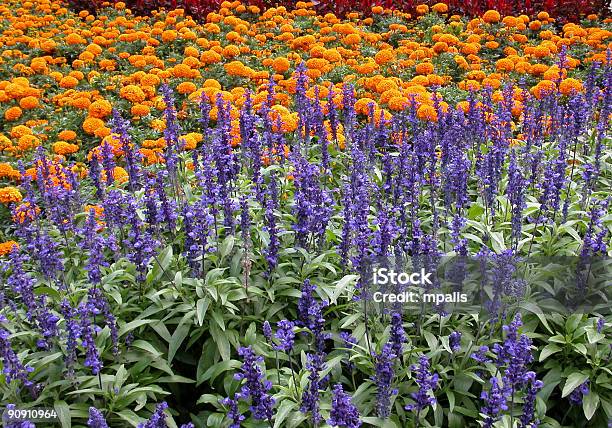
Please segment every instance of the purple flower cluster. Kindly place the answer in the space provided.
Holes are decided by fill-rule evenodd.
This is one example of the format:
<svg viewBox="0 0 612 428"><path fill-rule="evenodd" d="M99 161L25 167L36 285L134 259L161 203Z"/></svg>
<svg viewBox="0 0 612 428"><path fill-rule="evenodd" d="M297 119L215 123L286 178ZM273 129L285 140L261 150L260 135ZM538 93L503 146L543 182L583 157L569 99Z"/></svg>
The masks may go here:
<svg viewBox="0 0 612 428"><path fill-rule="evenodd" d="M268 392L272 387L271 381L266 380L259 363L263 361L263 357L259 357L255 355L251 347L241 347L238 352L243 359L243 363L241 368L241 372L234 375L236 380L244 380L245 382L242 386L240 392L236 394L234 400L247 400L250 398L251 403L250 410L254 419L271 421L275 400ZM236 417L231 418L236 422Z"/></svg>
<svg viewBox="0 0 612 428"><path fill-rule="evenodd" d="M376 386L376 412L379 417L384 418L388 417L390 413L391 397L397 393L397 389L393 388L392 384L395 374L394 363L397 356L393 353L392 344L386 343L380 353L375 353L373 356L375 360L375 374L371 377Z"/></svg>
<svg viewBox="0 0 612 428"><path fill-rule="evenodd" d="M344 392L342 385L338 383L332 388L332 400L331 404L330 417L326 422L333 427L352 428L359 428L361 425L360 415L356 407L352 404L350 396Z"/></svg>
<svg viewBox="0 0 612 428"><path fill-rule="evenodd" d="M408 405L404 408L409 411L416 411L418 415L423 409L436 403L435 397L430 396L430 391L437 389L439 377L437 373L431 374L429 359L424 355L419 358L419 365L414 365L410 368L416 372L416 382L419 388L416 393L410 394L416 403Z"/></svg>

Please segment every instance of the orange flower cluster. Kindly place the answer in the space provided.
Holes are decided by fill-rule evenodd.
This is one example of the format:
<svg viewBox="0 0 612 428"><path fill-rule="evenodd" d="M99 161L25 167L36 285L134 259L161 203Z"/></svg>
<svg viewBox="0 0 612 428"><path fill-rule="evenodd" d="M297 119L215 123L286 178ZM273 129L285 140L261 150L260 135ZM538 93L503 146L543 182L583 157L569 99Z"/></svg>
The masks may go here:
<svg viewBox="0 0 612 428"><path fill-rule="evenodd" d="M558 29L549 14L504 16L492 9L476 19L447 14L449 8L443 3L416 6L416 17L375 6L369 18L350 12L344 21L331 14L317 15L311 3L297 2L293 11L281 6L263 11L236 1L223 3L217 12L208 14L204 22L197 22L181 9L155 12L151 17L136 16L120 2L95 14L68 11L59 0L9 0L0 6L0 13L10 25L0 34L0 70L13 78L0 81L0 112L5 121L0 126L0 152L14 158L28 157L40 145L48 146L57 157L57 170L52 174L56 184L68 185L60 172L65 158L82 162L98 152L101 140L109 142L117 159L124 155L109 121L114 107L130 119L137 133L146 136L139 149L147 164L161 162L164 146L164 104L158 90L164 81L176 89L178 118L197 114L197 104L203 96L211 102L210 120L217 121L217 99L230 103L232 146L240 144L239 112L249 92L256 111L271 96L274 105L269 114L274 130L289 133L299 129L292 99L297 87L296 68L304 63L308 98L319 97L322 110L327 112L329 90L334 90L336 107L342 106L342 84L350 81L356 89L356 112L363 117L373 113L375 122L386 121L412 103L420 119L437 121L434 92L442 90L459 101L456 107L467 110L467 91L491 87L496 101L501 101L500 89L505 82L524 81L538 99L553 90L568 95L585 90L582 80L584 64L606 60L606 50L612 46L612 34L606 21L592 15L584 25L569 23ZM202 136L187 129L181 139L185 150L192 150L204 141ZM0 176L18 182L20 174L8 164L0 166ZM518 118L522 110L521 91L515 90L513 114ZM270 78L276 83L275 94L268 94ZM451 107L442 100L437 107L446 110ZM117 182L125 179L120 169L116 175ZM559 60L560 51L565 50L563 65ZM79 166L78 173L85 176L86 170Z"/></svg>

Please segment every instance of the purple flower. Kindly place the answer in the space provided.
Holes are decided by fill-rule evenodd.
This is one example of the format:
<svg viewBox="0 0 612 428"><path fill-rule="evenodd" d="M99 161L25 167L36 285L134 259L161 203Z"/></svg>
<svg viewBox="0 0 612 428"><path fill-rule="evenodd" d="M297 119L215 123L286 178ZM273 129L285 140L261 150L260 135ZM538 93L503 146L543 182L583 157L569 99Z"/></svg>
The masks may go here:
<svg viewBox="0 0 612 428"><path fill-rule="evenodd" d="M270 324L269 321L265 320L263 324L263 334L266 339L267 342L270 342L272 338L272 329Z"/></svg>
<svg viewBox="0 0 612 428"><path fill-rule="evenodd" d="M597 323L596 328L598 333L601 333L605 325L605 319L602 317L600 317L597 321Z"/></svg>
<svg viewBox="0 0 612 428"><path fill-rule="evenodd" d="M275 336L278 342L278 344L274 346L274 349L281 351L287 352L291 352L294 343L295 335L293 330L295 323L287 320L282 320L277 323L277 330Z"/></svg>
<svg viewBox="0 0 612 428"><path fill-rule="evenodd" d="M232 421L228 427L229 428L240 428L242 422L246 417L239 412L238 407L237 400L231 399L227 397L219 401L220 403L228 408L227 415L226 413L227 418Z"/></svg>
<svg viewBox="0 0 612 428"><path fill-rule="evenodd" d="M77 341L80 337L81 333L81 327L77 319L79 314L71 305L67 299L64 299L61 303L61 312L65 320L66 338L66 349L65 362L68 369L69 377L71 377L74 373L74 364L76 361L76 355Z"/></svg>
<svg viewBox="0 0 612 428"><path fill-rule="evenodd" d="M392 344L386 343L380 353L374 353L375 363L375 373L372 379L375 382L377 390L376 399L376 412L379 417L384 418L388 417L390 413L391 397L397 393L397 390L392 388L392 384L395 373L394 368L394 364L396 356L392 350Z"/></svg>
<svg viewBox="0 0 612 428"><path fill-rule="evenodd" d="M308 328L314 337L315 341L315 347L318 352L324 352L325 346L325 342L331 335L323 332L325 323L323 315L323 308L327 307L327 302L320 302L315 299L315 294L316 286L306 279L302 286L302 293L298 303L296 325Z"/></svg>
<svg viewBox="0 0 612 428"><path fill-rule="evenodd" d="M393 312L391 316L391 328L389 340L389 343L391 343L391 349L394 354L401 360L403 353L403 344L407 342L406 335L403 326L401 313L397 312Z"/></svg>
<svg viewBox="0 0 612 428"><path fill-rule="evenodd" d="M308 162L299 152L295 152L293 157L294 167L294 183L295 189L294 196L295 204L293 209L296 220L294 227L298 244L304 248L308 236L323 238L332 212L332 199L328 191L321 188L319 181L318 167Z"/></svg>
<svg viewBox="0 0 612 428"><path fill-rule="evenodd" d="M321 423L323 419L319 411L319 404L321 384L320 373L324 368L325 364L324 359L322 354L316 353L314 354L307 354L306 368L310 373L308 378L309 380L308 388L303 392L302 399L301 412L306 413L310 412L312 421L316 427Z"/></svg>
<svg viewBox="0 0 612 428"><path fill-rule="evenodd" d="M410 394L415 401L416 402L413 404L408 405L404 408L409 411L417 411L417 415L425 408L436 403L435 397L430 396L429 392L435 390L437 386L439 378L437 373L431 374L429 370L430 366L428 358L424 355L419 358L419 364L411 366L411 370L416 370L416 382L419 387L418 392Z"/></svg>
<svg viewBox="0 0 612 428"><path fill-rule="evenodd" d="M536 394L544 385L542 381L536 379L536 374L532 371L528 371L524 377L524 383L528 385L527 392L524 399L523 412L520 418L521 426L523 428L536 428L539 424L539 420L533 421L535 410Z"/></svg>
<svg viewBox="0 0 612 428"><path fill-rule="evenodd" d="M332 400L331 404L330 417L326 422L333 427L358 428L361 426L361 422L359 413L356 407L352 404L350 396L343 391L343 386L339 383L332 388Z"/></svg>
<svg viewBox="0 0 612 428"><path fill-rule="evenodd" d="M484 400L484 405L481 409L481 413L485 414L485 418L483 426L485 428L491 428L502 412L508 409L507 402L509 392L507 388L500 386L498 378L492 377L490 380L491 386L490 391L482 391L481 395L481 399Z"/></svg>
<svg viewBox="0 0 612 428"><path fill-rule="evenodd" d="M86 425L90 428L109 428L103 415L99 410L94 407L89 407L89 418Z"/></svg>
<svg viewBox="0 0 612 428"><path fill-rule="evenodd" d="M138 428L167 428L166 420L166 415L164 412L168 407L167 402L162 402L156 406L154 413L151 416L148 421L138 424Z"/></svg>
<svg viewBox="0 0 612 428"><path fill-rule="evenodd" d="M129 179L129 187L132 192L138 188L140 176L140 164L142 163L143 157L136 146L132 142L128 132L130 125L129 120L123 119L120 113L117 109L113 109L111 123L113 127L113 132L119 135L119 141L126 164L126 168Z"/></svg>
<svg viewBox="0 0 612 428"><path fill-rule="evenodd" d="M486 356L486 353L489 352L489 347L485 345L482 345L476 352L471 354L471 358L477 361L477 362L484 363L491 362L490 358Z"/></svg>
<svg viewBox="0 0 612 428"><path fill-rule="evenodd" d="M250 409L254 419L271 421L273 414L273 408L275 400L268 392L272 387L271 382L265 379L264 373L258 363L263 362L263 357L256 356L250 346L248 347L243 347L238 350L239 355L243 357L243 363L241 368L241 372L234 375L235 380L246 380L242 386L240 392L236 394L236 399L240 399L244 400L251 399Z"/></svg>
<svg viewBox="0 0 612 428"><path fill-rule="evenodd" d="M174 97L172 89L165 83L160 86L165 107L164 110L164 117L166 124L163 134L166 145L164 156L167 170L169 173L172 181L176 180L176 171L178 160L177 152L182 148L179 147L180 141L179 143L180 128L178 124L176 109L174 103Z"/></svg>
<svg viewBox="0 0 612 428"><path fill-rule="evenodd" d="M28 379L29 373L33 371L34 369L28 366L23 365L11 347L11 343L9 338L10 332L0 327L0 358L2 362L2 372L6 378L6 383L10 384L14 380L21 381L23 385L33 390L34 383Z"/></svg>
<svg viewBox="0 0 612 428"><path fill-rule="evenodd" d="M589 381L588 379L571 392L568 398L570 403L577 406L582 404L583 398L586 394L587 396L590 392L589 385Z"/></svg>
<svg viewBox="0 0 612 428"><path fill-rule="evenodd" d="M532 340L524 334L518 335L518 329L522 324L520 313L517 313L513 321L508 325L504 325L503 328L506 333L506 338L503 345L494 344L493 349L497 356L495 364L499 367L505 366L504 376L503 377L504 383L508 388L515 389L522 386L527 368L527 365L533 361L531 346Z"/></svg>
<svg viewBox="0 0 612 428"><path fill-rule="evenodd" d="M268 186L265 203L265 214L266 224L265 228L268 232L270 238L268 246L264 251L265 257L268 264L268 274L271 274L278 262L278 253L280 246L276 216L274 215L278 205L277 185L275 175L271 173Z"/></svg>
<svg viewBox="0 0 612 428"><path fill-rule="evenodd" d="M462 335L461 332L455 331L456 332L452 332L449 336L449 345L453 353L454 353L458 352L461 348L461 339Z"/></svg>

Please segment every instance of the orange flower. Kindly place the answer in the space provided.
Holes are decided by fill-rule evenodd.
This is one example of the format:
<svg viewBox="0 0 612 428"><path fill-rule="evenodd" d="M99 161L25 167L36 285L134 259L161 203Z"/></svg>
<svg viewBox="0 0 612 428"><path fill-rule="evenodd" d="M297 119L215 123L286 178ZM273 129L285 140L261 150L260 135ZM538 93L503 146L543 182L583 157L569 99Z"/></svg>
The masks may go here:
<svg viewBox="0 0 612 428"><path fill-rule="evenodd" d="M540 99L547 95L556 90L556 86L555 82L548 80L541 80L536 86L532 88L532 92L536 98Z"/></svg>
<svg viewBox="0 0 612 428"><path fill-rule="evenodd" d="M108 116L112 113L112 108L111 103L104 99L100 99L95 101L89 105L88 110L90 116L93 117L102 119Z"/></svg>
<svg viewBox="0 0 612 428"><path fill-rule="evenodd" d="M383 65L393 61L395 58L395 54L393 50L391 49L383 49L376 53L374 59L378 65Z"/></svg>
<svg viewBox="0 0 612 428"><path fill-rule="evenodd" d="M283 73L287 72L290 66L290 63L288 59L284 57L276 57L272 62L272 67L275 71L277 73Z"/></svg>
<svg viewBox="0 0 612 428"><path fill-rule="evenodd" d="M9 121L13 121L19 119L22 115L22 109L19 107L14 106L9 108L5 111L4 116L5 120Z"/></svg>
<svg viewBox="0 0 612 428"><path fill-rule="evenodd" d="M6 163L0 163L0 178L8 178L8 179L17 181L21 179L21 176L18 170L15 170L10 164Z"/></svg>
<svg viewBox="0 0 612 428"><path fill-rule="evenodd" d="M507 58L501 58L503 59L499 59L496 63L496 66L497 70L505 72L509 72L513 70L514 68L514 62L511 60Z"/></svg>
<svg viewBox="0 0 612 428"><path fill-rule="evenodd" d="M0 203L6 204L19 202L23 199L22 195L18 189L12 186L8 186L0 189Z"/></svg>
<svg viewBox="0 0 612 428"><path fill-rule="evenodd" d="M64 141L59 141L53 144L53 151L55 154L62 155L67 155L75 153L79 150L79 146L75 144L71 144Z"/></svg>
<svg viewBox="0 0 612 428"><path fill-rule="evenodd" d="M144 93L141 88L135 85L128 85L121 88L120 92L120 96L134 103L140 103L145 100L146 97Z"/></svg>
<svg viewBox="0 0 612 428"><path fill-rule="evenodd" d="M500 21L501 17L501 16L499 12L495 10L488 10L483 14L482 19L487 23L496 23Z"/></svg>
<svg viewBox="0 0 612 428"><path fill-rule="evenodd" d="M432 6L432 10L435 12L440 13L446 13L448 10L448 6L444 3L437 3Z"/></svg>
<svg viewBox="0 0 612 428"><path fill-rule="evenodd" d="M11 240L4 242L0 243L0 256L4 256L10 253L13 249L14 248L18 249L20 245L16 242Z"/></svg>
<svg viewBox="0 0 612 428"><path fill-rule="evenodd" d="M583 90L583 85L579 80L572 78L568 78L561 81L559 85L559 90L562 94L567 95L580 92Z"/></svg>
<svg viewBox="0 0 612 428"><path fill-rule="evenodd" d="M421 4L416 7L416 11L419 15L423 15L429 12L429 8L428 5L424 4Z"/></svg>
<svg viewBox="0 0 612 428"><path fill-rule="evenodd" d="M63 130L58 134L58 138L61 140L66 141L70 141L76 138L76 134L74 131L70 130Z"/></svg>
<svg viewBox="0 0 612 428"><path fill-rule="evenodd" d="M97 132L96 131L100 129L105 127L104 121L101 120L101 119L88 116L84 121L82 125L83 130L88 134L93 135Z"/></svg>
<svg viewBox="0 0 612 428"><path fill-rule="evenodd" d="M33 96L26 96L20 100L19 104L22 109L33 109L39 107L39 99Z"/></svg>
<svg viewBox="0 0 612 428"><path fill-rule="evenodd" d="M75 77L71 76L64 76L59 82L59 86L63 88L68 89L73 88L77 86L79 82L78 81Z"/></svg>
<svg viewBox="0 0 612 428"><path fill-rule="evenodd" d="M437 113L434 107L426 104L423 104L418 108L417 113L417 117L423 120L433 121L437 121Z"/></svg>
<svg viewBox="0 0 612 428"><path fill-rule="evenodd" d="M424 62L416 65L416 73L418 74L425 75L433 73L434 69L434 65L428 62Z"/></svg>
<svg viewBox="0 0 612 428"><path fill-rule="evenodd" d="M129 177L126 170L120 166L116 166L113 171L113 176L114 180L120 183L124 183L128 181Z"/></svg>
<svg viewBox="0 0 612 428"><path fill-rule="evenodd" d="M187 94L195 92L197 88L195 84L192 82L183 82L178 85L177 90L179 93L183 94Z"/></svg>

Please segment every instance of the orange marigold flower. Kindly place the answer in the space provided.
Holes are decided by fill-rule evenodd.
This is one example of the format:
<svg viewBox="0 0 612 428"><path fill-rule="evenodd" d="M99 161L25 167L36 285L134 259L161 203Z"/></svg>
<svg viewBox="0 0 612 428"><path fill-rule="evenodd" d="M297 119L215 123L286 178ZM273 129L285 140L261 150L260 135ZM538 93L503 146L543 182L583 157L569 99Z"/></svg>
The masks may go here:
<svg viewBox="0 0 612 428"><path fill-rule="evenodd" d="M123 168L119 166L116 166L113 171L113 176L114 180L120 183L124 183L128 181L129 177L127 171Z"/></svg>
<svg viewBox="0 0 612 428"><path fill-rule="evenodd" d="M63 76L59 82L59 86L66 89L70 89L75 87L77 86L79 82L78 81L75 77L71 76L65 76L64 78Z"/></svg>
<svg viewBox="0 0 612 428"><path fill-rule="evenodd" d="M22 109L33 109L39 107L39 99L33 96L26 96L20 100L19 104Z"/></svg>
<svg viewBox="0 0 612 428"><path fill-rule="evenodd" d="M164 30L161 35L163 43L164 42L170 42L176 40L178 36L177 32L174 30Z"/></svg>
<svg viewBox="0 0 612 428"><path fill-rule="evenodd" d="M93 135L94 135L96 131L105 126L104 121L98 118L88 116L84 121L82 125L83 130L88 134Z"/></svg>
<svg viewBox="0 0 612 428"><path fill-rule="evenodd" d="M140 117L148 115L150 113L150 109L147 105L141 104L135 104L131 107L130 111L133 116L134 116Z"/></svg>
<svg viewBox="0 0 612 428"><path fill-rule="evenodd" d="M495 10L488 10L483 14L482 19L487 23L496 23L500 21L501 17L501 16L499 12Z"/></svg>
<svg viewBox="0 0 612 428"><path fill-rule="evenodd" d="M446 13L448 10L448 6L444 3L437 3L432 6L432 10L435 12L440 13Z"/></svg>
<svg viewBox="0 0 612 428"><path fill-rule="evenodd" d="M9 121L13 121L19 119L22 115L22 109L19 107L16 106L8 108L5 112L4 115L5 120Z"/></svg>
<svg viewBox="0 0 612 428"><path fill-rule="evenodd" d="M11 137L15 138L19 138L24 135L32 135L32 131L29 127L22 125L18 125L14 127L13 127L10 132Z"/></svg>
<svg viewBox="0 0 612 428"><path fill-rule="evenodd" d="M393 50L391 49L382 49L375 55L374 59L378 65L383 65L393 61L395 58L395 54Z"/></svg>
<svg viewBox="0 0 612 428"><path fill-rule="evenodd" d="M6 204L19 202L23 199L22 195L18 189L12 186L8 186L6 187L0 188L0 203Z"/></svg>
<svg viewBox="0 0 612 428"><path fill-rule="evenodd" d="M424 62L416 65L416 73L418 74L425 75L433 73L434 69L434 65L428 62Z"/></svg>
<svg viewBox="0 0 612 428"><path fill-rule="evenodd" d="M88 108L89 116L102 119L108 116L112 113L112 106L110 102L104 99L99 99L90 104Z"/></svg>
<svg viewBox="0 0 612 428"><path fill-rule="evenodd" d="M128 100L133 103L140 103L146 99L145 95L141 88L135 85L128 85L121 88L120 93L121 97Z"/></svg>
<svg viewBox="0 0 612 428"><path fill-rule="evenodd" d="M53 144L53 151L55 154L62 155L67 155L75 153L79 150L79 146L75 144L68 143L64 141L59 141Z"/></svg>
<svg viewBox="0 0 612 428"><path fill-rule="evenodd" d="M197 89L196 85L192 82L183 82L178 85L177 90L179 93L184 94L188 94L193 92Z"/></svg>
<svg viewBox="0 0 612 428"><path fill-rule="evenodd" d="M21 179L21 176L18 170L14 169L9 163L0 163L0 178L6 178L17 181Z"/></svg>
<svg viewBox="0 0 612 428"><path fill-rule="evenodd" d="M540 99L556 90L556 86L555 82L548 80L541 80L536 86L532 88L532 92L536 98Z"/></svg>
<svg viewBox="0 0 612 428"><path fill-rule="evenodd" d="M189 78L193 76L193 70L186 64L178 64L172 68L172 74L174 77L181 78Z"/></svg>
<svg viewBox="0 0 612 428"><path fill-rule="evenodd" d="M16 242L11 240L4 242L0 243L0 256L4 256L10 253L13 249L14 248L18 249L20 245Z"/></svg>
<svg viewBox="0 0 612 428"><path fill-rule="evenodd" d="M66 141L70 141L76 138L76 132L75 132L71 130L63 130L58 134L58 138L61 140Z"/></svg>
<svg viewBox="0 0 612 428"><path fill-rule="evenodd" d="M423 15L429 12L429 8L428 5L424 4L421 4L416 7L416 11L419 15Z"/></svg>
<svg viewBox="0 0 612 428"><path fill-rule="evenodd" d="M240 54L240 50L237 46L233 45L229 45L224 48L223 49L223 56L227 58L232 58L237 56Z"/></svg>
<svg viewBox="0 0 612 428"><path fill-rule="evenodd" d="M505 72L509 72L513 70L514 68L514 62L511 60L507 58L501 58L503 59L499 59L496 63L496 66L497 70Z"/></svg>
<svg viewBox="0 0 612 428"><path fill-rule="evenodd" d="M423 120L433 121L437 121L437 114L436 109L432 106L425 104L423 104L418 108L417 113L417 117Z"/></svg>
<svg viewBox="0 0 612 428"><path fill-rule="evenodd" d="M583 85L579 80L572 78L567 78L560 82L559 86L559 90L562 94L567 95L580 92L583 90Z"/></svg>
<svg viewBox="0 0 612 428"><path fill-rule="evenodd" d="M272 62L272 68L274 69L276 73L284 73L288 71L290 66L290 63L288 59L284 57L276 57Z"/></svg>

